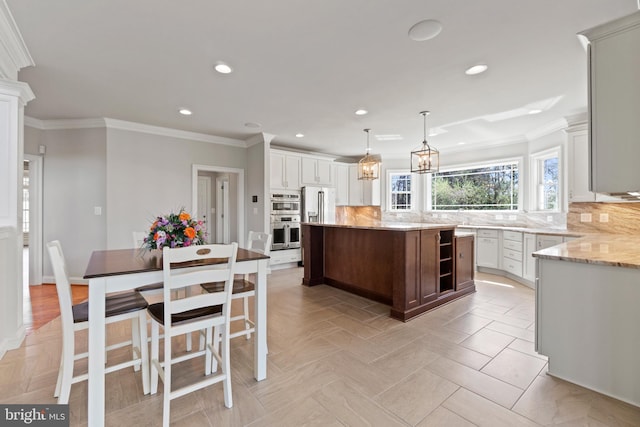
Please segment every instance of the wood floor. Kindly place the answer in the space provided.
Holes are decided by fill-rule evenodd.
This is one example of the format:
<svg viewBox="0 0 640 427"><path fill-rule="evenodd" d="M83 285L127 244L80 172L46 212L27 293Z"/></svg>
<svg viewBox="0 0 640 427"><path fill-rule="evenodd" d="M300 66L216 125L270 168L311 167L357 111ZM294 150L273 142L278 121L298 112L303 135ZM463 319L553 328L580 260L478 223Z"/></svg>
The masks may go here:
<svg viewBox="0 0 640 427"><path fill-rule="evenodd" d="M54 284L45 284L37 286L29 286L28 311L25 309L25 321L27 334L29 334L51 321L60 315L59 307L56 288ZM72 285L72 293L73 305L88 299L88 287L85 285Z"/></svg>
<svg viewBox="0 0 640 427"><path fill-rule="evenodd" d="M534 352L534 294L530 289L500 277L480 274L476 276L478 291L406 323L388 318L389 307L325 286L301 287L302 270L296 269L274 271L268 278L268 378L260 383L253 379L252 342L239 337L232 341L233 409L224 409L222 387L218 384L173 401L171 417L174 426L421 426L526 426L549 425L580 426L640 426L640 409L547 375L546 359ZM0 403L56 403L53 397L61 339L59 320L55 319L28 336L20 348L7 353L0 363ZM107 376L107 426L155 426L161 423L162 391L151 397L142 394L140 373L124 370ZM70 406L72 426L90 426L86 412L87 382L72 386ZM200 374L202 366L189 362L174 372L174 380ZM128 334L129 321L108 331L110 337ZM79 339L78 346L87 345L85 335ZM86 364L78 362L78 369L86 369Z"/></svg>

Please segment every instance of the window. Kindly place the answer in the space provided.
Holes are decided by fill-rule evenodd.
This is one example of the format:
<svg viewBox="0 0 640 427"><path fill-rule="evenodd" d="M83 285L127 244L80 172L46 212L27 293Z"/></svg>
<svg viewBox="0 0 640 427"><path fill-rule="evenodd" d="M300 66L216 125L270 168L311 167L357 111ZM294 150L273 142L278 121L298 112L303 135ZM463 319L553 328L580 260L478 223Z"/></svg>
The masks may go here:
<svg viewBox="0 0 640 427"><path fill-rule="evenodd" d="M560 148L558 147L531 155L531 168L532 172L531 181L534 186L531 191L532 197L531 205L534 210L547 211L558 211L560 208L560 187L559 183L560 171Z"/></svg>
<svg viewBox="0 0 640 427"><path fill-rule="evenodd" d="M388 181L389 183L389 210L394 211L409 211L413 209L414 199L412 193L412 174L408 172L390 172Z"/></svg>
<svg viewBox="0 0 640 427"><path fill-rule="evenodd" d="M496 164L476 166L440 172L432 175L431 180L431 210L518 210L519 180L518 160Z"/></svg>

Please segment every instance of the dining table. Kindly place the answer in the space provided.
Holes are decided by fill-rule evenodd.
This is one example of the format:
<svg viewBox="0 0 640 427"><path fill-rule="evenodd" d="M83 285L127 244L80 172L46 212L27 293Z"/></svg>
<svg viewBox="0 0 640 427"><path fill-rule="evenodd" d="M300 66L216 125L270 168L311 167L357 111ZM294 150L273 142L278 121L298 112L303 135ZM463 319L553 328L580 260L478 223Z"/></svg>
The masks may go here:
<svg viewBox="0 0 640 427"><path fill-rule="evenodd" d="M105 421L105 354L104 349L106 332L105 327L105 296L110 293L131 290L143 286L163 281L162 250L129 249L93 250L84 277L88 280L89 288L88 371L88 419L91 426L103 426ZM267 377L267 293L266 280L269 257L261 253L245 249L239 248L233 274L256 274L255 295L254 377L259 382ZM225 260L213 260L210 264L224 264ZM184 268L203 268L202 263Z"/></svg>

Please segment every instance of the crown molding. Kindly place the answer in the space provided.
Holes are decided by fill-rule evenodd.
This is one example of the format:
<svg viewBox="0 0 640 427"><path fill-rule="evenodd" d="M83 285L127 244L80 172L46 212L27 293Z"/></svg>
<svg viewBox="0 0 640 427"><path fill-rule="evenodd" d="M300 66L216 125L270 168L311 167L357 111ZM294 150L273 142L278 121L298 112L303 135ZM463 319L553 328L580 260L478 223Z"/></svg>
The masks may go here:
<svg viewBox="0 0 640 427"><path fill-rule="evenodd" d="M180 130L176 129L161 127L126 121L108 118L104 118L105 123L107 128L131 131L150 134L170 137L189 140L232 146L238 148L247 148L247 143L242 140L235 139L212 135Z"/></svg>
<svg viewBox="0 0 640 427"><path fill-rule="evenodd" d="M18 80L18 71L22 68L29 66L34 66L35 64L29 52L5 0L0 0L0 77L12 80Z"/></svg>
<svg viewBox="0 0 640 427"><path fill-rule="evenodd" d="M572 127L582 125L584 125L588 123L588 115L586 111L580 113L568 116L565 117L568 127Z"/></svg>
<svg viewBox="0 0 640 427"><path fill-rule="evenodd" d="M57 130L78 129L101 128L105 128L105 120L101 118L86 119L50 120L40 120L26 115L24 119L25 126L26 126L42 130Z"/></svg>
<svg viewBox="0 0 640 427"><path fill-rule="evenodd" d="M548 123L547 124L525 134L525 138L529 141L533 141L540 138L558 131L561 131L566 129L568 125L566 118L560 118Z"/></svg>
<svg viewBox="0 0 640 427"><path fill-rule="evenodd" d="M0 93L5 94L11 95L19 98L22 106L26 105L28 102L35 98L35 96L28 84L22 82L0 78Z"/></svg>

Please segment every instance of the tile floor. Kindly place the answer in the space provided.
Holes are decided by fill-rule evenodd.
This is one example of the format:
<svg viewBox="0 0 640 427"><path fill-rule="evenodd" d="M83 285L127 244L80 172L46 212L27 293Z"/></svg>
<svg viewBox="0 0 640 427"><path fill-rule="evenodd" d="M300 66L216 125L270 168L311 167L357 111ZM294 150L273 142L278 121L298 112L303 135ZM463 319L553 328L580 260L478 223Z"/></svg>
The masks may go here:
<svg viewBox="0 0 640 427"><path fill-rule="evenodd" d="M640 409L546 375L546 359L533 351L534 323L534 295L531 290L507 279L483 274L477 274L477 292L406 323L390 320L386 306L325 286L309 288L300 285L302 268L274 271L269 277L268 317L269 345L268 379L257 383L252 376L252 342L238 337L232 341L233 409L223 408L222 386L216 385L175 400L172 405L172 424L178 426L297 426L305 425L335 426L525 426L548 425L579 426L640 426ZM19 349L8 352L0 362L0 403L54 403L53 392L59 360L60 338L59 323L56 319L30 335ZM162 395L144 396L141 391L140 374L125 370L107 376L107 426L155 426L161 423ZM70 407L72 427L89 425L86 412L86 382L72 386ZM200 366L188 363L175 374L180 379L200 373ZM108 331L112 335L129 334L125 326ZM79 362L78 369L86 369L86 364ZM86 336L77 345L86 345Z"/></svg>

